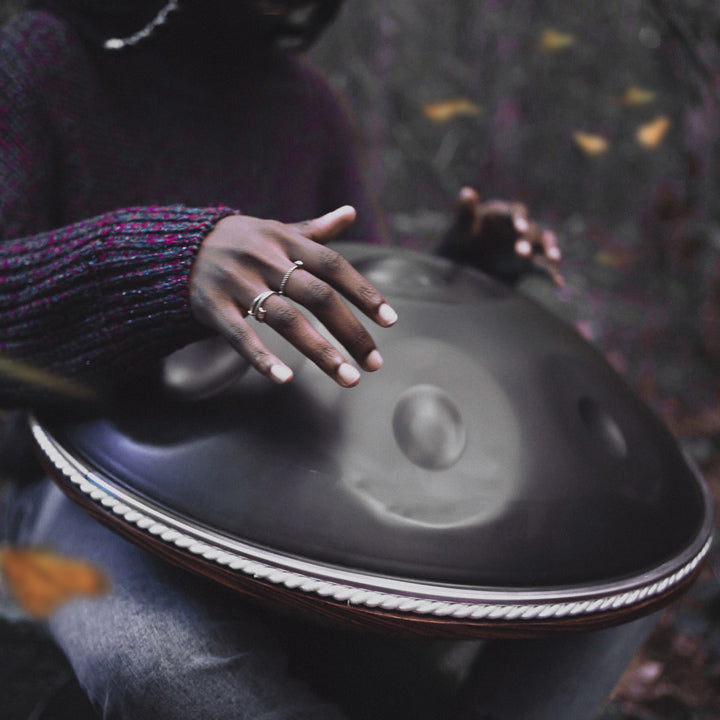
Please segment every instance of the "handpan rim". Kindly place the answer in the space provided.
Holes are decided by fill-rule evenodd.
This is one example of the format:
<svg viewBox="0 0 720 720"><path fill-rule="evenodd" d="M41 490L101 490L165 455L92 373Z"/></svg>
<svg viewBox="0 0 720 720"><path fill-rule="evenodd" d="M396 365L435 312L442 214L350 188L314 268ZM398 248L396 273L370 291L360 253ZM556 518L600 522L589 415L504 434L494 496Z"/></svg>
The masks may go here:
<svg viewBox="0 0 720 720"><path fill-rule="evenodd" d="M710 492L691 459L686 458L704 502L704 518L696 537L675 557L624 578L602 583L527 588L523 589L446 584L376 574L361 570L352 570L260 547L216 531L186 518L170 514L158 504L101 476L66 450L36 418L31 418L31 428L37 444L54 470L53 477L66 492L70 485L109 515L113 515L168 547L202 557L207 561L259 582L303 591L307 594L352 605L414 615L419 614L451 620L476 620L520 623L541 620L550 622L572 616L596 616L620 609L631 611L634 605L663 604L663 599L696 572L711 546L714 528L713 504Z"/></svg>

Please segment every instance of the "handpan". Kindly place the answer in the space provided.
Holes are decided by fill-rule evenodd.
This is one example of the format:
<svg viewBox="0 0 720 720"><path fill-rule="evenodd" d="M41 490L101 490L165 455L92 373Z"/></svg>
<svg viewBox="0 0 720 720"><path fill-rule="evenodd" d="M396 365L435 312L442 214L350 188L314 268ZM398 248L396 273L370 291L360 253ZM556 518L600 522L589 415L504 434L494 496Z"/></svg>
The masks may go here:
<svg viewBox="0 0 720 720"><path fill-rule="evenodd" d="M168 397L149 410L72 420L42 415L33 421L34 436L58 484L89 511L118 532L182 566L214 578L264 602L322 618L394 632L446 637L533 636L616 624L656 610L689 586L710 546L713 529L712 501L705 483L662 424L597 352L572 328L523 295L469 268L417 253L347 244L337 248L383 293L401 317L393 329L370 328L383 354L385 365L351 390L340 388L272 332L263 339L294 368L295 378L288 386L277 386L252 371L229 383L234 359L200 346L169 361L169 367L220 368L222 391L184 402Z"/></svg>

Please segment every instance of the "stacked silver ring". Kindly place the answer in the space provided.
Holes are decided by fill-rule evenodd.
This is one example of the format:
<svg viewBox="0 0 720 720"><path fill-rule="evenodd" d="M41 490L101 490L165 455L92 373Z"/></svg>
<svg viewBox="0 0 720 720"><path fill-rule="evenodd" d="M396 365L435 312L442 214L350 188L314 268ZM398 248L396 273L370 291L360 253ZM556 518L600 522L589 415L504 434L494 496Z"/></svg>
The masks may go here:
<svg viewBox="0 0 720 720"><path fill-rule="evenodd" d="M280 295L284 295L285 287L292 273L297 269L303 267L304 263L300 260L297 260L286 272L283 277L281 281L278 293Z"/></svg>
<svg viewBox="0 0 720 720"><path fill-rule="evenodd" d="M269 290L258 295L254 298L248 311L248 314L255 318L258 322L263 322L266 314L266 310L263 306L263 304L267 299L273 295L280 294L275 291Z"/></svg>
<svg viewBox="0 0 720 720"><path fill-rule="evenodd" d="M253 316L258 322L263 322L266 314L266 310L263 305L266 300L273 295L284 296L285 287L292 273L296 270L304 265L303 261L297 259L293 264L285 273L281 281L280 286L278 291L268 290L257 295L252 301L247 315Z"/></svg>

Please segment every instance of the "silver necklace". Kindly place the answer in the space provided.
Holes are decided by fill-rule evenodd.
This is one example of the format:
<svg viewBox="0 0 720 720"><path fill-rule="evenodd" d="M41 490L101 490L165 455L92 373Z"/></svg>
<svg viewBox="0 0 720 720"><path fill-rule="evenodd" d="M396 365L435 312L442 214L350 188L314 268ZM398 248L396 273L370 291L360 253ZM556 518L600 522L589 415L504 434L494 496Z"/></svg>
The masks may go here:
<svg viewBox="0 0 720 720"><path fill-rule="evenodd" d="M177 10L179 6L179 0L169 0L160 10L156 16L143 28L129 37L121 38L109 38L103 43L103 47L107 50L116 51L131 46L135 45L151 35L155 29L166 22L168 15Z"/></svg>

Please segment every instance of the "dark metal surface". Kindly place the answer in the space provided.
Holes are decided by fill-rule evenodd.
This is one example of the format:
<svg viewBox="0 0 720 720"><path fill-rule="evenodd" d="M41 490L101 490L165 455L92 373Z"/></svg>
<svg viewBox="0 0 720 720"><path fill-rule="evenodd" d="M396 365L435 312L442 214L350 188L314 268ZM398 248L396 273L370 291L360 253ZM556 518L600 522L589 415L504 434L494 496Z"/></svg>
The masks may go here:
<svg viewBox="0 0 720 720"><path fill-rule="evenodd" d="M214 398L192 403L169 402L141 414L66 424L46 420L46 425L64 448L114 483L145 496L179 516L273 551L367 572L440 583L505 588L586 587L640 575L687 552L708 529L709 497L664 427L631 392L600 355L567 326L520 295L475 272L423 255L349 245L342 252L384 293L401 317L392 330L372 329L385 359L384 367L350 391L337 387L308 362L279 345L274 349L290 360L296 376L289 387L278 387L249 373Z"/></svg>

